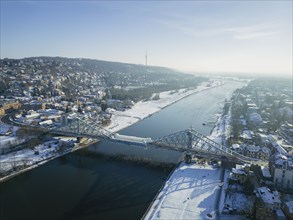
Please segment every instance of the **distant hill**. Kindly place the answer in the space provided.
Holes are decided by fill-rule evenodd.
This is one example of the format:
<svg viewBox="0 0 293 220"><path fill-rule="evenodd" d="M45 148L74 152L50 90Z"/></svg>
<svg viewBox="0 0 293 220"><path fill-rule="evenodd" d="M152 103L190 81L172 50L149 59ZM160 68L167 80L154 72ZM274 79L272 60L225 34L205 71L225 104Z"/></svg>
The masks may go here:
<svg viewBox="0 0 293 220"><path fill-rule="evenodd" d="M131 93L135 90L143 93L146 90L154 92L190 87L194 87L204 78L199 78L194 76L163 67L131 64L90 59L56 57L32 57L21 59L0 59L0 95L8 96L36 96L51 97L57 95L63 95L67 97L72 96L77 96L94 93L98 90L109 90L116 94L118 92ZM126 95L127 98L131 98L135 100L141 99L143 97L133 97Z"/></svg>

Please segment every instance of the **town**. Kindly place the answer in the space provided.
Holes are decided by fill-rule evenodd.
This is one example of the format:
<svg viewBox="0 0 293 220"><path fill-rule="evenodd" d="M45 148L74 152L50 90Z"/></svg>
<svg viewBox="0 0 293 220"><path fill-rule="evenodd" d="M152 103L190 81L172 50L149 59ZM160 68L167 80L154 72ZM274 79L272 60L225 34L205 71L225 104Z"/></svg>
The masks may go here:
<svg viewBox="0 0 293 220"><path fill-rule="evenodd" d="M131 110L138 103L157 102L173 96L184 97L202 86L206 89L222 84L217 81L225 79L225 76L211 78L184 74L165 68L82 59L77 59L42 57L17 60L5 59L1 60L0 94L1 98L0 109L1 122L0 137L0 177L5 178L25 169L73 151L91 144L93 140L84 139L78 144L76 138L64 137L52 137L31 128L40 127L51 129L60 126L64 114L71 116L80 115L91 120L95 120L99 126L111 129L115 117L127 110ZM246 86L235 91L230 100L225 100L221 118L225 125L220 136L214 140L247 157L260 159L268 164L263 166L243 164L230 167L230 172L226 172L222 188L222 200L219 211L224 216L229 215L260 219L293 219L293 113L292 86L290 81L281 79L260 78L253 80L243 79L248 82Z"/></svg>
<svg viewBox="0 0 293 220"><path fill-rule="evenodd" d="M229 184L227 188L226 201L222 212L243 213L257 219L293 219L293 199L292 195L293 185L293 117L292 82L284 79L267 79L261 78L250 82L246 87L236 90L231 99L231 127L227 140L229 146L234 150L249 157L258 158L268 162L268 166L250 166L244 165L233 168L229 178Z"/></svg>
<svg viewBox="0 0 293 220"><path fill-rule="evenodd" d="M49 144L53 141L58 148L58 153L72 150L74 140L66 138L49 140L47 144L50 148L42 146L35 148L30 145L40 144L47 138L40 134L32 136L32 132L24 126L18 129L11 125L43 126L48 129L60 126L61 116L65 114L73 115L80 114L84 117L95 121L98 125L105 126L110 124L113 112L118 111L122 112L132 107L135 102L141 101L145 102L160 99L159 92L168 91L169 96L180 93L184 96L190 90L194 89L202 82L208 78L179 73L167 68L128 64L94 60L45 57L18 59L0 59L0 65L1 76L0 81L0 115L2 120L1 129L0 155L11 153L14 161L12 163L6 156L0 168L0 176L5 176L14 171L52 157L57 150ZM25 148L33 148L29 154L33 154L35 158L29 161L26 154L22 153L16 162L14 153ZM64 146L68 143L68 149Z"/></svg>

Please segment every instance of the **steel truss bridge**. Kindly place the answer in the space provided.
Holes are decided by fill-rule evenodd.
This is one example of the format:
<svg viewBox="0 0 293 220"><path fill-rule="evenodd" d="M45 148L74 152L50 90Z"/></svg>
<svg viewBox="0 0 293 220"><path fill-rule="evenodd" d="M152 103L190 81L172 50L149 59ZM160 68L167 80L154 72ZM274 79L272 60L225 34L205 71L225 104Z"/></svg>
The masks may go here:
<svg viewBox="0 0 293 220"><path fill-rule="evenodd" d="M178 151L186 153L186 160L190 160L192 155L214 159L217 159L242 163L250 163L257 164L263 162L255 158L251 158L238 153L224 146L219 144L191 128L181 131L162 137L156 139L122 135L117 133L113 133L103 128L97 123L91 120L78 117L68 120L67 118L63 119L61 124L59 127L49 130L50 133L61 135L79 137L77 138L83 137L95 139L103 139L112 142L117 142L146 148L149 147L160 148Z"/></svg>

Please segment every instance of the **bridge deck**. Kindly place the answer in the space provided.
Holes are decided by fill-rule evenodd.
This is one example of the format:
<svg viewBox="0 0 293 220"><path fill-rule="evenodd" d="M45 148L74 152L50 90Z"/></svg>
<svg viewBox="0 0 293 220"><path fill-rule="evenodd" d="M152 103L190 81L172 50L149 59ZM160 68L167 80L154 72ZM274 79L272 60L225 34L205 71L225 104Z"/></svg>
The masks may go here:
<svg viewBox="0 0 293 220"><path fill-rule="evenodd" d="M111 141L112 141L116 142L114 141L125 143L137 145L147 145L147 144L152 142L152 139L150 138L146 138L133 136L123 135L117 133L115 134L111 137Z"/></svg>
<svg viewBox="0 0 293 220"><path fill-rule="evenodd" d="M102 139L113 142L118 142L133 145L148 147L148 146L153 147L162 148L184 152L185 151L189 152L196 155L207 155L206 157L216 158L216 157L229 160L233 160L245 163L258 163L258 159L254 158L250 158L240 154L236 152L225 146L221 145L217 143L193 129L192 128L162 137L154 140L150 138L146 138L133 136L123 135L117 133L113 133L101 127L96 123L91 121L88 119L84 119L77 117L77 118L68 123L66 123L62 126L58 128L48 131L53 133L71 136L84 137Z"/></svg>

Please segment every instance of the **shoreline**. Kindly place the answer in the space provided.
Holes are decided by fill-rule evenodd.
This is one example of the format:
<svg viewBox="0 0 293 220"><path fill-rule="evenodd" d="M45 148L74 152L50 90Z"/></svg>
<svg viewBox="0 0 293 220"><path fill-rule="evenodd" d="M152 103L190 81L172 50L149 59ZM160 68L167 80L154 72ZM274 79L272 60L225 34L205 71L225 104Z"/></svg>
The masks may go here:
<svg viewBox="0 0 293 220"><path fill-rule="evenodd" d="M169 208L172 213L172 206L174 206L174 209L178 209L182 208L180 204L177 200L172 202L170 200L174 199L172 195L168 198L168 190L173 187L172 182L180 182L177 173L184 170L180 168L185 166L190 168L190 170L193 165L194 172L199 172L202 168L197 164L186 165L184 161L180 161L175 167L169 175L152 201L148 207L141 220L146 220L159 219L163 215L164 217L168 216L164 210L164 209ZM226 138L228 134L227 132L231 122L230 120L231 114L230 108L227 114L224 113L222 108L222 112L216 119L210 133L207 137L220 144L226 145ZM207 213L204 217L210 219L218 219L221 212L222 206L221 202L225 196L223 194L224 186L216 185L214 190L210 196L215 196L216 198L213 208L207 206L204 211L200 211L200 213L207 212ZM220 172L219 179L217 179L218 184L223 183L225 179L226 171L225 167L220 167ZM181 194L187 196L188 194L187 200L183 201L184 204L187 201L191 202L194 191L189 195L188 191L187 194L182 191ZM197 212L203 207L196 206L193 214L198 217L199 217ZM191 177L183 173L179 177L183 178L189 178ZM186 214L182 209L181 215ZM196 189L200 191L200 186ZM191 209L187 211L191 213ZM192 175L197 176L196 173ZM207 217L209 213L210 217ZM203 218L201 215L200 218ZM215 188L220 187L217 189Z"/></svg>
<svg viewBox="0 0 293 220"><path fill-rule="evenodd" d="M217 81L209 87L200 85L195 89L185 92L181 92L185 89L182 89L177 93L170 95L170 91L163 92L159 93L164 97L158 100L154 101L153 100L147 101L140 101L136 103L132 108L127 110L123 112L119 111L115 111L112 116L110 124L104 128L112 132L117 132L132 125L149 117L150 117L161 110L166 108L173 104L177 103L177 102L194 94L200 92L210 89L222 86L225 83Z"/></svg>
<svg viewBox="0 0 293 220"><path fill-rule="evenodd" d="M69 149L61 153L44 159L35 163L30 166L24 168L17 171L15 171L6 176L0 178L0 184L14 177L26 172L30 170L38 167L50 161L65 155L87 147L90 145L98 142L98 140L90 140L90 143L84 144L79 144L71 149ZM89 140L88 138L87 140Z"/></svg>
<svg viewBox="0 0 293 220"><path fill-rule="evenodd" d="M161 92L159 96L163 95L164 98L160 98L160 99L156 101L152 100L148 101L140 101L136 103L132 108L125 111L124 112L116 111L114 113L115 120L105 127L108 130L112 132L117 132L138 122L150 117L154 114L167 107L178 102L183 99L188 97L196 93L204 91L210 89L222 86L224 83L219 81L215 81L212 85L208 87L206 86L200 85L195 89L184 92L182 92L186 89L180 89L177 93L169 95L171 91ZM84 144L78 144L78 146L64 152L39 161L32 165L11 173L11 174L0 178L0 184L14 177L44 164L52 160L67 154L89 146L99 141L97 140L87 139L85 140L90 140L90 143ZM134 111L136 110L140 110L139 108L144 108L150 107L151 104L155 105L147 109L149 111L141 113L140 111ZM123 118L133 119L125 124L125 121L121 120ZM136 105L140 105L139 107L138 109L134 109ZM115 125L112 124L115 123Z"/></svg>

